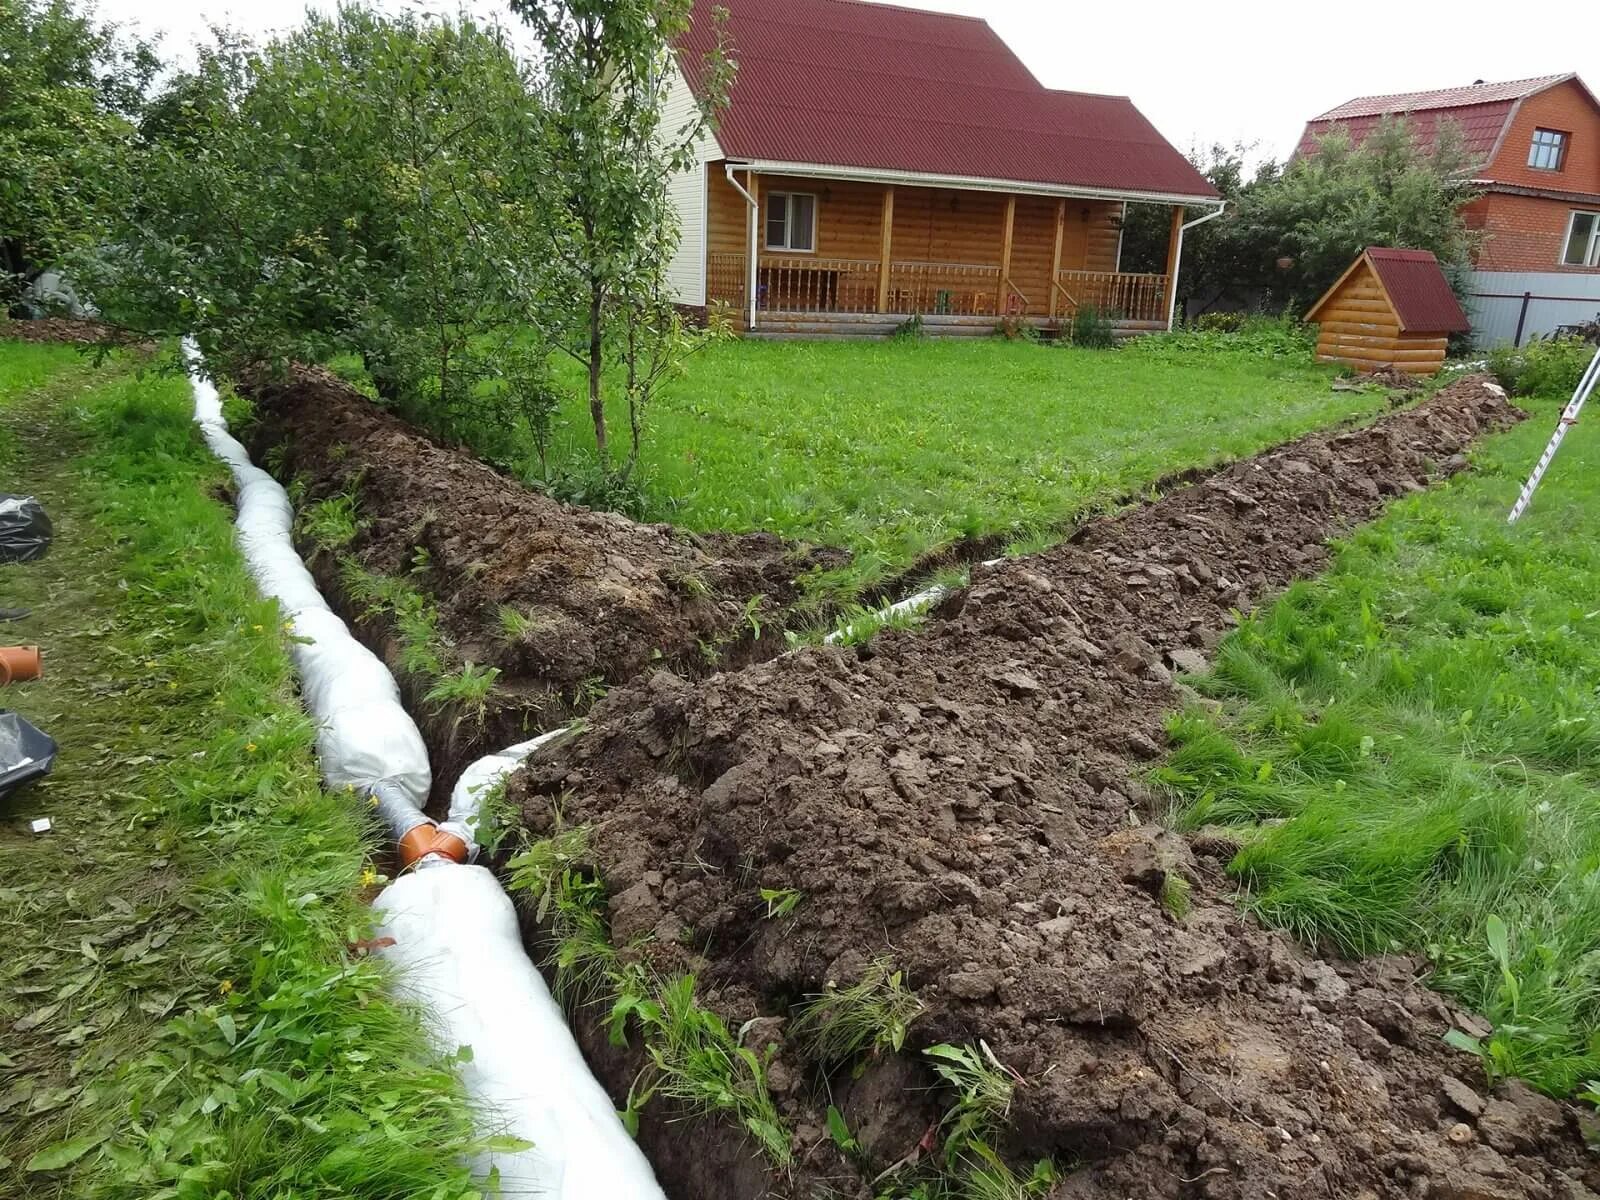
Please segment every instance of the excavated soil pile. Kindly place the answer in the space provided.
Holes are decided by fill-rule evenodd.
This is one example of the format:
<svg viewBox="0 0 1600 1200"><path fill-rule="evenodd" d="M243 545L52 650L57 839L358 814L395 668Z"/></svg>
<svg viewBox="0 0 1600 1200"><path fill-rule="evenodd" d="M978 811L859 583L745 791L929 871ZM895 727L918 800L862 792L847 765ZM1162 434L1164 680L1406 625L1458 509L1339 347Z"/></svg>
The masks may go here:
<svg viewBox="0 0 1600 1200"><path fill-rule="evenodd" d="M659 664L692 674L720 656L775 654L784 645L775 616L797 596L796 579L806 571L843 562L843 553L799 547L767 534L692 538L673 529L564 504L511 480L465 451L444 447L323 369L296 368L286 377L249 379L240 388L258 404L251 449L260 462L279 454L282 473L306 482L305 504L345 493L353 495L361 528L345 551L369 572L405 578L428 595L453 658L501 670L489 720L476 727L471 747L461 746L456 722L443 733L428 728L436 775L446 789L470 749L481 753L551 726L586 707L597 690ZM326 592L358 616L361 605L345 595L333 557L302 544ZM506 611L523 619L513 632L503 623ZM761 596L757 622L750 621L749 603ZM762 624L762 648L749 644ZM431 705L412 703L424 717Z"/></svg>
<svg viewBox="0 0 1600 1200"><path fill-rule="evenodd" d="M113 327L89 318L52 317L33 320L6 321L0 318L0 338L34 342L48 342L80 345L117 344L129 344L137 339Z"/></svg>
<svg viewBox="0 0 1600 1200"><path fill-rule="evenodd" d="M863 652L817 648L692 685L664 672L606 699L586 734L541 755L510 784L535 837L561 819L593 825L594 866L608 884L614 942L652 935L643 950L664 970L693 970L705 1003L781 1050L769 1074L802 1164L791 1178L767 1178L735 1131L647 1119L640 1137L671 1195L687 1200L785 1195L873 1196L866 1179L912 1152L939 1108L914 1049L981 1038L1019 1075L1008 1154L1080 1164L1055 1194L1088 1197L1574 1197L1599 1183L1564 1108L1515 1084L1482 1095L1478 1063L1440 1043L1453 1015L1410 960L1326 963L1240 916L1224 895L1219 871L1231 847L1162 833L1131 779L1161 752L1163 717L1180 703L1171 668L1196 666L1235 610L1254 603L1325 562L1324 540L1374 516L1385 502L1461 467L1470 441L1518 419L1500 391L1472 378L1363 430L1311 437L1239 464L1119 518L1099 521L1056 550L981 573L919 632L882 635ZM868 1161L863 1173L832 1150L817 1070L783 1034L791 1004L830 981L849 983L874 956L891 955L927 1007L904 1056L828 1082ZM635 1064L579 1021L595 1067L623 1095ZM1188 917L1172 917L1158 897L1173 872L1197 885ZM758 889L797 888L806 897L788 917L768 920Z"/></svg>

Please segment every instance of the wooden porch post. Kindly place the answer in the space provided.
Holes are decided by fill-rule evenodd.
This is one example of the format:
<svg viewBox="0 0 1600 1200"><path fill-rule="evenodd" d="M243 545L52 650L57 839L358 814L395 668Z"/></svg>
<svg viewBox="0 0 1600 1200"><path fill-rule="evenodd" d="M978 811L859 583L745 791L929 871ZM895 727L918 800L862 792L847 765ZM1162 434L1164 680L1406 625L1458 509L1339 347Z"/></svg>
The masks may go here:
<svg viewBox="0 0 1600 1200"><path fill-rule="evenodd" d="M885 185L883 191L881 215L879 274L876 311L881 314L888 311L888 299L892 250L892 231L895 193L893 185Z"/></svg>
<svg viewBox="0 0 1600 1200"><path fill-rule="evenodd" d="M1007 196L1007 203L1005 211L999 280L996 301L996 316L1004 315L1006 309L1007 289L1013 242L1016 206L1016 195Z"/></svg>
<svg viewBox="0 0 1600 1200"><path fill-rule="evenodd" d="M1166 273L1166 282L1163 298L1163 312L1170 315L1174 310L1175 292L1181 247L1181 234L1185 213L1185 206L1173 206L1171 217Z"/></svg>
<svg viewBox="0 0 1600 1200"><path fill-rule="evenodd" d="M1054 247L1049 287L1048 315L1052 320L1056 316L1057 306L1058 277L1060 273L1066 215L1066 198L1058 199L1055 226Z"/></svg>

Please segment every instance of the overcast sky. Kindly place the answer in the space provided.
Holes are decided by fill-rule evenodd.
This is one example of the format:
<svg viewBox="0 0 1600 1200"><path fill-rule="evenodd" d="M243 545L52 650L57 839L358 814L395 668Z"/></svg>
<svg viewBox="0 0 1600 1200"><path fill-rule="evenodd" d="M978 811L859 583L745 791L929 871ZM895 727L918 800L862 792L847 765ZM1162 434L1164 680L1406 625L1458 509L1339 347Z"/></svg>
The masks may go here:
<svg viewBox="0 0 1600 1200"><path fill-rule="evenodd" d="M915 6L986 17L1046 86L1129 95L1169 140L1186 152L1195 144L1259 142L1263 154L1283 156L1293 149L1305 119L1356 95L1403 91L1577 71L1593 86L1600 85L1600 49L1591 27L1571 21L1584 7L1580 0L1521 0L1510 9L1481 0L1447 4L1414 0L1345 0L1337 6L1300 4L1285 0L1268 3L1170 4L1157 0L1103 4L1053 0L918 0ZM99 0L99 10L109 19L136 24L147 33L165 29L166 54L180 57L214 20L256 35L294 25L307 6L303 0ZM380 7L416 6L453 12L459 5L435 0L380 0ZM473 0L473 12L504 11L490 0Z"/></svg>

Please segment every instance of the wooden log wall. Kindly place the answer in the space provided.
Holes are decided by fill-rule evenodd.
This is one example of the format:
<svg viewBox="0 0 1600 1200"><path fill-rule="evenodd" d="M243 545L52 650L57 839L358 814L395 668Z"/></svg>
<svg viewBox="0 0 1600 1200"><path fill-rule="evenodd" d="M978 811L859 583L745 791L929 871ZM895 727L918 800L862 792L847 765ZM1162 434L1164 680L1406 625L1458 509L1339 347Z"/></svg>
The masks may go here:
<svg viewBox="0 0 1600 1200"><path fill-rule="evenodd" d="M1443 334L1401 331L1399 319L1372 270L1363 262L1320 310L1317 358L1321 361L1344 363L1364 372L1390 365L1411 374L1432 375L1443 366L1448 338Z"/></svg>

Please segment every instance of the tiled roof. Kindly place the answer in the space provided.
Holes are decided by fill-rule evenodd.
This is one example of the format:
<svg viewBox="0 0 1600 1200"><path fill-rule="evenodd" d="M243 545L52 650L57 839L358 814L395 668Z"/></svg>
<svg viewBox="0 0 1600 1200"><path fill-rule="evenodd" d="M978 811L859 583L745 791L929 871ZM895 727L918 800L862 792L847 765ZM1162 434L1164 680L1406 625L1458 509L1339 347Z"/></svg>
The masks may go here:
<svg viewBox="0 0 1600 1200"><path fill-rule="evenodd" d="M1313 121L1330 121L1389 113L1412 112L1430 109L1467 107L1489 103L1515 101L1575 77L1569 73L1503 82L1478 84L1415 92L1357 97L1315 117Z"/></svg>
<svg viewBox="0 0 1600 1200"><path fill-rule="evenodd" d="M1432 148L1441 122L1450 121L1460 129L1467 155L1481 164L1489 159L1519 100L1577 77L1569 73L1518 80L1403 93L1357 97L1313 118L1306 125L1296 155L1314 152L1317 140L1337 127L1345 130L1359 144L1385 116L1407 115L1419 145Z"/></svg>
<svg viewBox="0 0 1600 1200"><path fill-rule="evenodd" d="M729 10L726 32L738 70L716 134L727 157L1203 198L1218 196L1207 180L1123 97L1050 90L1042 86L984 20L853 0L695 0L693 25L680 45L680 58L692 84L697 83L697 66L716 38L713 8Z"/></svg>

